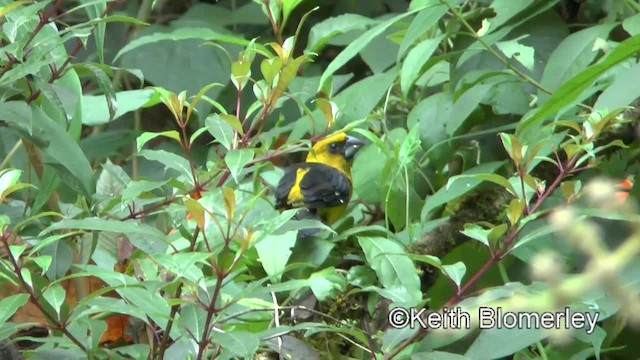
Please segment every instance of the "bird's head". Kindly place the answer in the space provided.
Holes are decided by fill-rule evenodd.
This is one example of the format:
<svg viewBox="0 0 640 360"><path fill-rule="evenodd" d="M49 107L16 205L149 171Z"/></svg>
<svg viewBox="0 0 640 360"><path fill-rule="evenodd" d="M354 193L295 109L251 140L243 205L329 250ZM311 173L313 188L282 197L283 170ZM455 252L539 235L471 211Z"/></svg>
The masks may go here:
<svg viewBox="0 0 640 360"><path fill-rule="evenodd" d="M357 138L349 136L344 133L339 133L318 141L313 147L306 158L306 162L322 163L331 166L350 175L350 166L354 157L359 150L364 146L364 142Z"/></svg>

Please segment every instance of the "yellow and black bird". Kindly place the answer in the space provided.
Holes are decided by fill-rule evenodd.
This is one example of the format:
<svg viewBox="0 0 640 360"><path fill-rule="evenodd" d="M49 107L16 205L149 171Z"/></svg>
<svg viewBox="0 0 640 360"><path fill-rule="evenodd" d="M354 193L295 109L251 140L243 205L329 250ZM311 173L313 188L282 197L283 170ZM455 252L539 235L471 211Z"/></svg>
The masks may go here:
<svg viewBox="0 0 640 360"><path fill-rule="evenodd" d="M351 197L353 187L352 183L351 166L355 155L363 146L364 142L354 137L349 136L344 133L338 133L317 142L307 156L305 162L293 165L287 168L276 189L275 197L276 201L275 207L280 210L295 208L301 209L296 216L298 220L312 218L318 219L329 226L339 219L343 214ZM311 233L305 231L305 236Z"/></svg>

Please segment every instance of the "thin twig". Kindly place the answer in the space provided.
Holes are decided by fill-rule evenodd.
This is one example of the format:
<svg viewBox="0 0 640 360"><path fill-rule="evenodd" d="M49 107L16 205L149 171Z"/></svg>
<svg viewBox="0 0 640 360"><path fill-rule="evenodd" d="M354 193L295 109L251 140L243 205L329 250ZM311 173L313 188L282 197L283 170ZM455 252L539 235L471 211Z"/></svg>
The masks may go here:
<svg viewBox="0 0 640 360"><path fill-rule="evenodd" d="M38 309L56 329L61 331L77 346L86 353L88 351L85 347L73 334L69 332L65 325L54 318L49 312L45 310L40 301L42 301L41 297L36 294L34 289L29 285L23 276L20 265L11 253L9 243L9 239L14 233L7 236L8 232L5 232L4 236L0 236L0 241L4 246L14 270L14 272L18 278L21 288L28 293L31 301Z"/></svg>
<svg viewBox="0 0 640 360"><path fill-rule="evenodd" d="M277 299L275 292L269 292L271 293L272 301L274 305L274 316L275 326L280 328L279 311L280 310ZM281 336L277 336L277 340L279 359L284 359L284 356L282 350L283 345L283 341Z"/></svg>

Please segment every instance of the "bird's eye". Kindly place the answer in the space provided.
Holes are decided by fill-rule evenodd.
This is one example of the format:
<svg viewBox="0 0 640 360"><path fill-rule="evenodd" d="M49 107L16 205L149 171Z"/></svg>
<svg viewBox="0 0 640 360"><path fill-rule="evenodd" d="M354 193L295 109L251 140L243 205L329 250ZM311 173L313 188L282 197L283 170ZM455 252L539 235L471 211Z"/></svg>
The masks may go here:
<svg viewBox="0 0 640 360"><path fill-rule="evenodd" d="M331 145L330 143L330 148L331 150L335 150L337 149L337 145L336 143L332 143Z"/></svg>

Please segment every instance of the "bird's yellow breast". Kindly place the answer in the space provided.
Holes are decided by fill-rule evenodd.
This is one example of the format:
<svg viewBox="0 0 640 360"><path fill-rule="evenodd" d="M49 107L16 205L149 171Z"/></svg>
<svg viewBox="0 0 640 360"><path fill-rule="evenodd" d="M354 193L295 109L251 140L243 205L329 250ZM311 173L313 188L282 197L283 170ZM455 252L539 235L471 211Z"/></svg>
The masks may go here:
<svg viewBox="0 0 640 360"><path fill-rule="evenodd" d="M323 222L327 224L332 224L341 218L343 214L347 208L347 204L321 209L318 209L318 214Z"/></svg>

